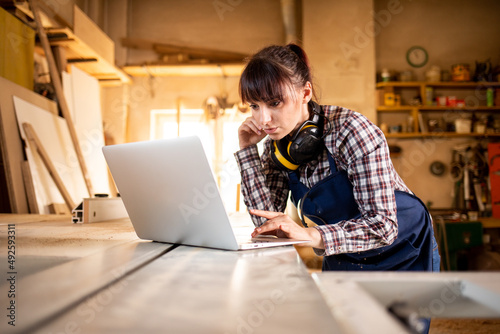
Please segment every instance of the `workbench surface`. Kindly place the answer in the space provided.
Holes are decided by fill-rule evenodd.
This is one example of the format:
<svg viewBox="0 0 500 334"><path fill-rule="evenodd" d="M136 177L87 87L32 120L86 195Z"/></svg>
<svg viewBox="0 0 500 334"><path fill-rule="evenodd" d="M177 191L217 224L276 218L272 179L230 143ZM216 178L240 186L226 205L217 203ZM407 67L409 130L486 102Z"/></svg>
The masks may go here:
<svg viewBox="0 0 500 334"><path fill-rule="evenodd" d="M289 246L236 252L153 242L138 239L128 219L88 224L73 224L69 216L0 215L0 266L3 275L0 287L2 318L0 332L11 333L233 333L372 333L373 326L400 333L407 331L385 308L395 299L387 299L391 291L399 291L399 297L407 296L395 288L379 295L369 288L379 284L382 292L389 286L404 288L412 284L422 288L432 298L439 298L443 286L474 286L469 284L460 285L464 280L474 282L480 289L474 292L480 296L489 291L492 297L484 303L463 293L458 299L477 311L474 316L486 314L490 317L499 317L500 311L496 307L500 278L497 274L487 274L377 273L322 273L310 275L293 246ZM15 257L13 261L8 256L8 240L15 240ZM361 322L356 314L371 315ZM453 308L448 307L446 315L454 314ZM426 284L436 289L424 289Z"/></svg>
<svg viewBox="0 0 500 334"><path fill-rule="evenodd" d="M285 330L290 333L330 333L338 328L319 290L292 246L234 252L145 241L137 238L129 221L124 220L87 224L72 224L69 218L39 216L28 216L25 220L3 215L0 236L4 241L8 232L8 220L15 221L16 251L15 270L6 270L6 246L1 251L2 273L15 272L15 327L9 326L4 316L0 328L0 332L71 333L138 333L142 332L195 333L277 333ZM3 280L0 290L2 297L8 295L9 284ZM42 259L43 265L34 265L37 259ZM305 314L312 312L314 317Z"/></svg>

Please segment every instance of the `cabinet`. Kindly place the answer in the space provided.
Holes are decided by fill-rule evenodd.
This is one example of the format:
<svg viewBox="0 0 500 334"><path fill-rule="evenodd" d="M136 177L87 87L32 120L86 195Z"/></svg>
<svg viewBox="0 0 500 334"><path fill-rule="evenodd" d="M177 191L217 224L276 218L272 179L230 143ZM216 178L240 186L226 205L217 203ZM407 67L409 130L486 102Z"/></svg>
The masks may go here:
<svg viewBox="0 0 500 334"><path fill-rule="evenodd" d="M386 137L392 138L445 137L463 137L500 138L500 106L498 102L492 106L487 106L487 89L500 89L500 82L379 82L376 86L379 99L377 110L378 125L385 130L383 124L387 125ZM436 101L436 97L441 97L439 105ZM481 127L476 126L481 122L486 123ZM387 97L395 99L387 101ZM462 128L465 123L465 130Z"/></svg>

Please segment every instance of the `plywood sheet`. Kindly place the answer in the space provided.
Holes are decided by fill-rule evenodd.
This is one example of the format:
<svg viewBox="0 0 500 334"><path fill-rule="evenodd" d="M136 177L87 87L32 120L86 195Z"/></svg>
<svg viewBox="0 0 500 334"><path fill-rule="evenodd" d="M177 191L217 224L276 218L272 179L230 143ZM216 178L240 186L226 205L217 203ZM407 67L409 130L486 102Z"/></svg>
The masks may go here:
<svg viewBox="0 0 500 334"><path fill-rule="evenodd" d="M79 202L88 195L84 180L65 120L18 97L14 97L14 102L19 128L21 129L24 122L30 123L34 128L44 148L47 152L59 175L63 181L64 185L75 203ZM43 214L50 214L49 206L53 203L63 203L64 201L55 184L39 156L36 152L32 152L28 145L26 152L30 166L39 212ZM21 130L21 136L25 139L26 137L23 130Z"/></svg>
<svg viewBox="0 0 500 334"><path fill-rule="evenodd" d="M4 166L4 172L6 176L9 201L12 213L30 213L23 179L22 168L22 164L25 159L22 141L17 127L13 96L17 96L53 114L57 114L57 106L54 102L39 95L4 78L0 77L0 149Z"/></svg>
<svg viewBox="0 0 500 334"><path fill-rule="evenodd" d="M100 90L100 86L98 80L72 65L70 74L64 72L63 79L64 92L79 141L80 146L84 157L92 184L95 193L103 193L110 194L107 166L102 151L104 144L104 135L102 121Z"/></svg>

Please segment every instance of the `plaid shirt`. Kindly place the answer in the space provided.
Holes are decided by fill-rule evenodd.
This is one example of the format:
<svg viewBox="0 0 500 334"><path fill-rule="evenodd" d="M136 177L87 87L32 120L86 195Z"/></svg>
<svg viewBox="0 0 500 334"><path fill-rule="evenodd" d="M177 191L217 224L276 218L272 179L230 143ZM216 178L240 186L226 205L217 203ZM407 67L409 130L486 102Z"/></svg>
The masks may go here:
<svg viewBox="0 0 500 334"><path fill-rule="evenodd" d="M346 170L353 187L354 196L362 216L358 219L347 220L331 225L321 225L314 227L322 234L325 250L315 250L318 255L331 255L369 250L391 244L396 238L398 233L396 204L394 191L399 190L411 193L395 170L390 159L388 146L382 131L361 114L345 108L334 106L323 106L325 116L329 118L333 129L324 139L325 145L335 160L338 169ZM264 151L261 158L256 146L250 146L235 153L242 179L242 191L245 203L249 209L255 209L279 212L284 212L289 194L288 173L278 169L270 159L271 141L269 137L264 143ZM300 181L309 188L331 174L326 150L317 159L299 167ZM259 226L265 222L265 218L251 216L255 225ZM328 122L325 122L325 131L328 131Z"/></svg>

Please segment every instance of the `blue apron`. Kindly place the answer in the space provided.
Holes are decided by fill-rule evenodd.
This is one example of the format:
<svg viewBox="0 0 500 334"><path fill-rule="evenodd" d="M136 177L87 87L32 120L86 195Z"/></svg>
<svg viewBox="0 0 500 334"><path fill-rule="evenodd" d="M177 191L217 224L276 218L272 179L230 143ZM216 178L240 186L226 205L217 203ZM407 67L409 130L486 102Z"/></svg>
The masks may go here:
<svg viewBox="0 0 500 334"><path fill-rule="evenodd" d="M420 199L413 195L402 191L395 191L398 225L398 238L390 245L371 250L359 252L325 256L323 260L323 270L337 270L354 271L358 270L375 271L399 270L404 271L433 271L432 259L433 255L434 238L431 218L425 206ZM328 153L331 174L319 182L310 189L300 182L298 175L294 172L289 172L289 186L292 193L292 202L297 206L299 201L301 213L319 225L326 224L335 224L341 221L361 217L358 207L353 194L353 187L348 178L346 171L338 171L333 157Z"/></svg>

